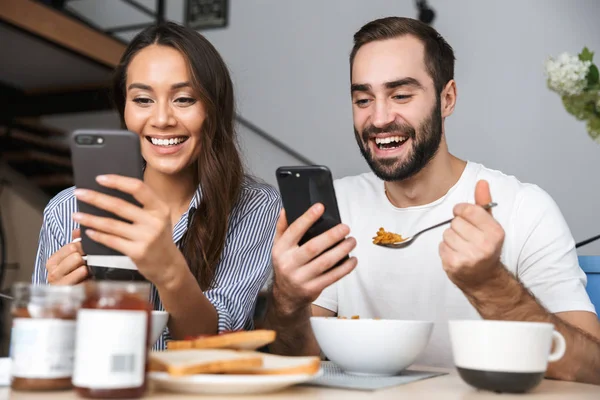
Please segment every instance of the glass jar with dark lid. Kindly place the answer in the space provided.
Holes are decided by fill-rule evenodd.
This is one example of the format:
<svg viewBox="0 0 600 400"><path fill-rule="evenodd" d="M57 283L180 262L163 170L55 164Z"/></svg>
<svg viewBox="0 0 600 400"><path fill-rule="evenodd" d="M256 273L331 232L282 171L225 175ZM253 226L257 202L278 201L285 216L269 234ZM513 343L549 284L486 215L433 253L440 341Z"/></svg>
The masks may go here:
<svg viewBox="0 0 600 400"><path fill-rule="evenodd" d="M11 311L13 319L10 350L12 362L11 369L11 388L15 390L59 390L70 389L74 364L74 357L77 313L84 299L84 290L81 285L73 286L35 285L30 283L16 283L13 287L14 298Z"/></svg>
<svg viewBox="0 0 600 400"><path fill-rule="evenodd" d="M143 396L146 390L147 356L149 345L151 322L150 283L141 282L89 281L85 284L86 298L77 315L77 330L75 352L75 365L73 375L73 385L80 396L88 398L138 398Z"/></svg>

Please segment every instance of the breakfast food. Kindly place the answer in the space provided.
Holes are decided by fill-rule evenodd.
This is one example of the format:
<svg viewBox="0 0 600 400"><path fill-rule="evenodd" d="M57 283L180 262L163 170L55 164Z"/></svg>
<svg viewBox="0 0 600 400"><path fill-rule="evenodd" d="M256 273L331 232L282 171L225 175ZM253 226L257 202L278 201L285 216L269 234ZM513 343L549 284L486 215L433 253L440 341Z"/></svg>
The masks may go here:
<svg viewBox="0 0 600 400"><path fill-rule="evenodd" d="M170 376L182 376L196 374L229 374L262 375L303 374L314 374L318 372L320 367L320 357L291 357L274 355L252 351L240 351L220 349L188 349L186 350L179 350L152 352L149 357L150 361L150 370L167 372Z"/></svg>
<svg viewBox="0 0 600 400"><path fill-rule="evenodd" d="M381 226L376 235L373 239L373 244L390 244L402 242L405 240L401 235L394 233L385 231Z"/></svg>
<svg viewBox="0 0 600 400"><path fill-rule="evenodd" d="M148 300L151 288L147 282L102 281L89 281L85 283L86 298L77 314L77 327L75 341L74 371L72 380L75 391L82 398L126 398L131 399L143 397L147 389L146 370L150 333L152 307Z"/></svg>
<svg viewBox="0 0 600 400"><path fill-rule="evenodd" d="M185 340L172 340L167 343L167 350L190 349L220 349L243 350L256 350L274 341L276 336L276 332L272 330L255 330L253 331L246 331L226 332L215 335L203 335Z"/></svg>
<svg viewBox="0 0 600 400"><path fill-rule="evenodd" d="M263 362L262 366L255 368L240 370L236 371L235 369L228 372L230 374L274 375L293 374L316 374L320 368L320 358L315 356L284 356L261 353L257 353L261 355Z"/></svg>
<svg viewBox="0 0 600 400"><path fill-rule="evenodd" d="M320 357L289 357L263 353L256 350L274 341L276 334L273 330L256 330L251 331L224 332L214 335L203 335L185 340L173 341L168 342L166 351L159 351L151 352L149 356L149 367L151 371L167 372L170 376L183 376L197 374L234 374L257 375L292 374L316 374L320 367Z"/></svg>
<svg viewBox="0 0 600 400"><path fill-rule="evenodd" d="M189 349L184 350L152 352L149 357L150 362L149 367L151 371L164 371L173 376L180 376L196 374L217 373L225 373L231 371L240 371L260 367L264 364L259 353L245 353L232 350L216 349Z"/></svg>
<svg viewBox="0 0 600 400"><path fill-rule="evenodd" d="M81 286L33 285L29 283L19 282L13 286L14 299L11 310L12 315L11 370L11 388L15 390L38 391L63 390L72 388L73 361L75 351L76 317L85 295Z"/></svg>

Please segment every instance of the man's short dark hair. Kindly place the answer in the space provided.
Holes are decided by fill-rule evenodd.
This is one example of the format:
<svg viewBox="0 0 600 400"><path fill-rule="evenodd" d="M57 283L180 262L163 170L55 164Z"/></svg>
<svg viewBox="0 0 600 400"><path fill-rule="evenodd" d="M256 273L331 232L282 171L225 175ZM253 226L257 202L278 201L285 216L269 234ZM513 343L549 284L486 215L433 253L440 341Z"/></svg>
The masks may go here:
<svg viewBox="0 0 600 400"><path fill-rule="evenodd" d="M372 21L364 25L354 36L354 45L350 57L350 66L351 70L357 52L362 46L371 42L395 38L407 35L413 36L420 40L424 45L425 51L425 64L428 71L433 80L436 92L439 96L445 86L450 80L454 79L454 67L455 59L453 49L439 33L432 27L424 23L414 19L402 17L387 17Z"/></svg>

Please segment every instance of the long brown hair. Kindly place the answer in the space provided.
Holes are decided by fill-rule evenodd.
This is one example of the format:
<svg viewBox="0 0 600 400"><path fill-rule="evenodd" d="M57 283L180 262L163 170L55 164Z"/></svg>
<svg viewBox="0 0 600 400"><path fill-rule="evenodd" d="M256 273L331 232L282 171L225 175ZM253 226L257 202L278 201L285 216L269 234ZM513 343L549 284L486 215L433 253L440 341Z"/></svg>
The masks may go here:
<svg viewBox="0 0 600 400"><path fill-rule="evenodd" d="M164 22L147 28L141 32L131 41L116 68L113 81L113 99L123 122L126 97L125 89L127 69L133 57L143 48L155 44L175 48L186 58L192 78L192 84L206 110L206 118L202 127L199 156L196 162L196 177L201 189L201 201L184 238L182 252L191 270L204 291L212 286L216 268L225 244L230 214L238 199L244 177L242 162L237 146L236 133L234 127L234 100L233 85L227 67L219 54L209 41L196 31L171 22Z"/></svg>

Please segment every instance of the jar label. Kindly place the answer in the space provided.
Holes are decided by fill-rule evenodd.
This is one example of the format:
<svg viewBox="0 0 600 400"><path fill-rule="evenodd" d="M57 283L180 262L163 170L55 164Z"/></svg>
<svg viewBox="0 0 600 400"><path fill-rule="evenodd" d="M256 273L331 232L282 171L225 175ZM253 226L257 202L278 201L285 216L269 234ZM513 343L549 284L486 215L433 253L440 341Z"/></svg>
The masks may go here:
<svg viewBox="0 0 600 400"><path fill-rule="evenodd" d="M73 372L74 364L74 347L76 322L72 320L44 319L14 318L12 326L10 351L12 360L11 373L13 377L33 379L49 379L70 378Z"/></svg>
<svg viewBox="0 0 600 400"><path fill-rule="evenodd" d="M148 316L146 311L116 310L88 309L79 309L77 319L77 328L75 352L75 363L73 375L73 384L78 387L93 389L115 389L136 388L142 386L145 377L146 367Z"/></svg>

